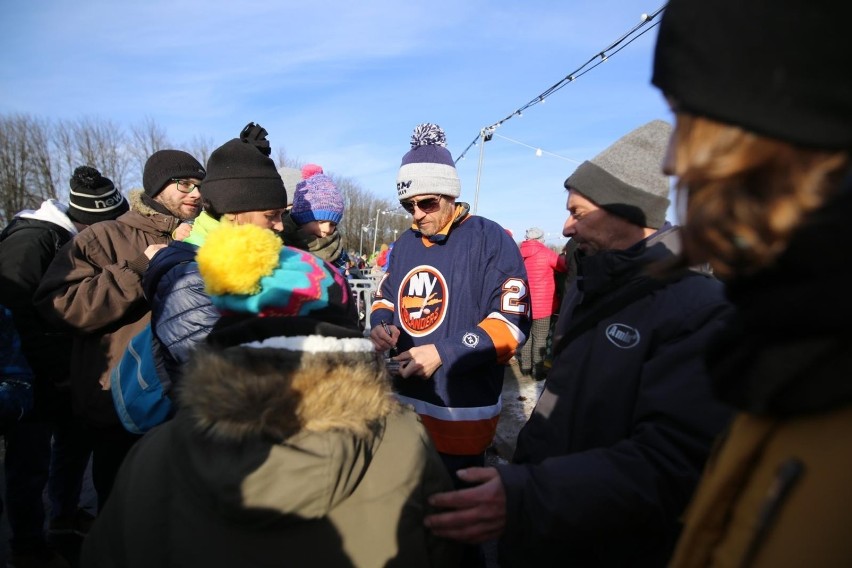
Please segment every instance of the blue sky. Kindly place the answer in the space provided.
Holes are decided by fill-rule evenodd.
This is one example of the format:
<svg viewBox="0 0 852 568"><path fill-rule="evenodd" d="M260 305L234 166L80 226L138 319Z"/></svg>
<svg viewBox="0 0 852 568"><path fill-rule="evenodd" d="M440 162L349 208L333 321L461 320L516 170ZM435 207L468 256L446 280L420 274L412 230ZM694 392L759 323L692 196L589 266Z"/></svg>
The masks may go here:
<svg viewBox="0 0 852 568"><path fill-rule="evenodd" d="M290 158L322 164L327 171L350 178L380 197L394 198L396 173L415 124L434 121L445 129L450 151L457 157L483 128L497 122L568 74L640 21L641 14L655 12L665 0L529 0L525 2L494 0L407 2L379 0L361 3L317 0L311 2L156 0L138 2L47 0L20 2L5 1L0 22L0 113L30 113L44 118L67 119L94 116L129 125L150 117L166 128L169 138L178 146L196 137L212 138L218 145L235 136L248 120L264 125L274 148L283 146ZM510 229L519 240L528 226L540 226L553 244L558 243L565 212L564 180L577 166L635 127L655 118L672 119L661 95L649 84L656 27L600 66L499 128L494 139L485 145L477 212ZM480 148L473 148L458 165L463 200L474 202Z"/></svg>

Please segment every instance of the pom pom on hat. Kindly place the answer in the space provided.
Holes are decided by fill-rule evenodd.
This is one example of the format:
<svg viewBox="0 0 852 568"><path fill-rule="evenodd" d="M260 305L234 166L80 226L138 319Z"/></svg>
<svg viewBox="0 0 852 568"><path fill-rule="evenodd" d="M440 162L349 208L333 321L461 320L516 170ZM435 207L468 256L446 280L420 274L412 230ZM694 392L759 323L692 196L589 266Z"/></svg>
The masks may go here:
<svg viewBox="0 0 852 568"><path fill-rule="evenodd" d="M459 197L461 190L460 183L453 159L446 147L446 137L444 132L437 124L424 123L416 126L411 138L411 150L403 156L397 179L397 192L400 201L419 195L442 195L452 197Z"/></svg>
<svg viewBox="0 0 852 568"><path fill-rule="evenodd" d="M331 178L323 173L323 168L315 164L307 164L302 169L303 180L297 184L290 215L294 222L298 225L303 225L312 221L330 221L336 224L342 220L344 209L343 197Z"/></svg>
<svg viewBox="0 0 852 568"><path fill-rule="evenodd" d="M270 275L278 263L281 246L280 239L273 233L254 225L225 226L209 234L203 247L198 251L196 259L205 281L207 293L211 295L234 294L253 294L259 292L261 278Z"/></svg>
<svg viewBox="0 0 852 568"><path fill-rule="evenodd" d="M316 174L323 174L324 172L322 167L316 164L307 164L301 168L301 175L302 179L307 179L311 177Z"/></svg>
<svg viewBox="0 0 852 568"><path fill-rule="evenodd" d="M100 221L114 219L128 211L129 207L127 201L115 187L113 182L108 178L104 177L97 169L89 166L80 166L75 169L69 181L70 189L69 206L67 214L70 219L79 223L90 225Z"/></svg>

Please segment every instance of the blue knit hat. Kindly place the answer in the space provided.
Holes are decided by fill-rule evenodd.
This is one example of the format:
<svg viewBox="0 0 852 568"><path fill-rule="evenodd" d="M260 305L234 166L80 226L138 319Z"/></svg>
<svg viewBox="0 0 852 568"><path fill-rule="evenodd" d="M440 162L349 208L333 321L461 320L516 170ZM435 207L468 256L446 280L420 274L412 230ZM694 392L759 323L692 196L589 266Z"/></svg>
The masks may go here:
<svg viewBox="0 0 852 568"><path fill-rule="evenodd" d="M446 139L444 131L436 124L424 123L416 126L411 139L411 150L403 156L401 165L397 178L397 192L400 201L419 195L440 195L458 197L461 192L460 183L452 156L446 148Z"/></svg>
<svg viewBox="0 0 852 568"><path fill-rule="evenodd" d="M290 215L297 225L303 225L312 221L331 221L337 224L342 220L344 209L343 197L331 178L323 173L323 169L319 165L309 164L302 168L302 180L297 184Z"/></svg>

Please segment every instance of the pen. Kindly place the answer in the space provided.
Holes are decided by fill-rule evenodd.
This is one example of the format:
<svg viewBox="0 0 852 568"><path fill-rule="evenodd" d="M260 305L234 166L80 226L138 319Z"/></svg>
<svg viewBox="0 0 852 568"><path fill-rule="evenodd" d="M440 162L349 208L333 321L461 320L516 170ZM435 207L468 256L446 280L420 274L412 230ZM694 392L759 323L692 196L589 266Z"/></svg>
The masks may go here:
<svg viewBox="0 0 852 568"><path fill-rule="evenodd" d="M390 329L388 325L385 321L382 321L381 324L384 330L388 335L388 336L392 338L391 330ZM397 355L397 350L396 346L394 346L390 348L389 353L391 357Z"/></svg>

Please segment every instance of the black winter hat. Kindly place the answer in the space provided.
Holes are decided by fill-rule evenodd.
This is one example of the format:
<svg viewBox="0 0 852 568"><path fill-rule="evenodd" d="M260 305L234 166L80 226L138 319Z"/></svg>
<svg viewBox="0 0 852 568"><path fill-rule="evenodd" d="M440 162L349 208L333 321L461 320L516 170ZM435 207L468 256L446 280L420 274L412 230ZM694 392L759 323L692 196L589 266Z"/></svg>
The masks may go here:
<svg viewBox="0 0 852 568"><path fill-rule="evenodd" d="M171 179L186 179L193 178L201 180L205 179L206 173L202 165L191 155L185 151L167 149L158 151L151 155L146 162L143 175L143 185L145 193L154 198L167 186Z"/></svg>
<svg viewBox="0 0 852 568"><path fill-rule="evenodd" d="M271 149L266 138L267 131L254 123L249 123L242 131L240 137L230 140L212 152L207 162L208 172L201 190L203 199L218 213L237 213L247 211L260 211L285 208L287 204L287 194L281 177L269 156Z"/></svg>
<svg viewBox="0 0 852 568"><path fill-rule="evenodd" d="M69 181L70 188L69 207L66 215L73 221L87 225L116 218L129 210L128 202L116 188L111 180L103 176L97 169L87 166L80 166L75 169Z"/></svg>
<svg viewBox="0 0 852 568"><path fill-rule="evenodd" d="M848 73L848 23L852 15L852 3L825 0L670 0L663 16L656 46L652 83L673 98L678 108L687 112L744 128L755 133L808 147L832 150L852 150L852 73Z"/></svg>

